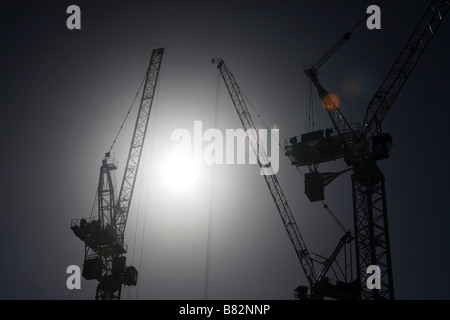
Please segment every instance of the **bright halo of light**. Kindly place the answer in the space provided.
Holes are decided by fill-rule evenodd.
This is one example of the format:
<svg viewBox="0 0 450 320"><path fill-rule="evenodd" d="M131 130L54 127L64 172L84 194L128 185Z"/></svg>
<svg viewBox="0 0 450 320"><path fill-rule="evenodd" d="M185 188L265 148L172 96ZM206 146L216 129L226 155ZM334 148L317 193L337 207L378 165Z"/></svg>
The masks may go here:
<svg viewBox="0 0 450 320"><path fill-rule="evenodd" d="M183 153L177 152L172 152L163 164L161 168L161 174L162 182L168 187L173 190L187 190L194 186L199 178L199 172L198 165L191 156Z"/></svg>

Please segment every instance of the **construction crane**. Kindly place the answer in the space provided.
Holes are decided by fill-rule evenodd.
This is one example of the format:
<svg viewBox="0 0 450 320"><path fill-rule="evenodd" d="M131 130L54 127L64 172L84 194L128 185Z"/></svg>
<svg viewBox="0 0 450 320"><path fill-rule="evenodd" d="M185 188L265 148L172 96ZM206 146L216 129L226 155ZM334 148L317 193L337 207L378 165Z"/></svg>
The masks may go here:
<svg viewBox="0 0 450 320"><path fill-rule="evenodd" d="M146 73L143 91L126 164L120 190L117 198L117 192L115 180L115 170L117 170L117 162L108 151L102 161L97 192L98 216L93 218L72 220L71 227L76 236L80 238L85 244L85 254L82 275L87 280L95 279L99 282L97 286L95 300L120 300L122 285L135 286L137 282L138 272L134 266L126 266L126 258L127 246L124 240L124 235L143 148L151 110L164 50L163 48L153 49L148 69Z"/></svg>
<svg viewBox="0 0 450 320"><path fill-rule="evenodd" d="M346 279L333 283L330 278L325 276L335 262L338 255L345 244L351 241L352 237L349 232L343 236L330 258L326 259L321 262L324 266L322 271L317 277L314 266L314 261L311 256L306 246L280 184L271 166L266 152L263 146L260 142L259 136L248 109L241 90L232 73L221 58L213 58L212 63L217 65L243 127L245 130L249 141L256 156L260 168L264 168L266 172L263 176L294 248L308 282L309 286L299 286L296 291L296 295L298 299L322 299L323 297L342 298L351 299L355 297L355 283L347 283Z"/></svg>
<svg viewBox="0 0 450 320"><path fill-rule="evenodd" d="M331 135L332 130L328 129L325 138L322 130L287 139L285 145L286 153L295 167L309 166L311 171L305 177L305 192L311 202L324 199L324 187L327 183L326 175L317 171L318 164L342 158L353 171L351 176L352 184L353 208L357 279L360 288L359 299L394 299L394 290L387 213L385 182L384 175L376 162L388 158L393 141L391 135L380 130L382 122L408 78L448 12L450 5L449 1L433 0L384 80L369 103L362 125L350 125L339 109L335 99L321 84L318 78L318 70L345 41L340 41L315 64L305 66L305 73L314 85L336 131L336 135ZM369 290L364 282L367 268L371 265L377 265L381 271L381 288ZM343 39L349 39L348 32Z"/></svg>

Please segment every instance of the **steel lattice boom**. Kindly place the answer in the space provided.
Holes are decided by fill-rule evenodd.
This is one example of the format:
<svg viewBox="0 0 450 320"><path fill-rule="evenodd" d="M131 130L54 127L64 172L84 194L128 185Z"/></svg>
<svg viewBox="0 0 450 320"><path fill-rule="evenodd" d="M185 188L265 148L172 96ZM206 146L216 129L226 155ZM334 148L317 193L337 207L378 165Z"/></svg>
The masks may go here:
<svg viewBox="0 0 450 320"><path fill-rule="evenodd" d="M438 29L449 10L450 6L450 1L446 0L433 0L397 59L391 68L386 77L370 102L367 108L363 123L362 138L368 138L375 135L380 132L381 123L416 65L425 50Z"/></svg>
<svg viewBox="0 0 450 320"><path fill-rule="evenodd" d="M117 228L119 242L123 245L124 239L124 233L137 175L143 147L148 125L152 105L163 55L165 49L161 48L153 50L149 66L146 75L144 90L142 96L132 139L119 195L117 205L113 219L113 225Z"/></svg>
<svg viewBox="0 0 450 320"><path fill-rule="evenodd" d="M266 174L264 177L272 196L278 211L301 264L308 281L312 287L315 279L315 274L313 262L308 251L283 192L281 187L275 174ZM249 135L249 140L256 155L260 166L264 163L269 163L266 152L259 142L256 132L256 127L253 122L240 89L232 74L221 58L216 58L211 61L217 64L241 122L244 128Z"/></svg>

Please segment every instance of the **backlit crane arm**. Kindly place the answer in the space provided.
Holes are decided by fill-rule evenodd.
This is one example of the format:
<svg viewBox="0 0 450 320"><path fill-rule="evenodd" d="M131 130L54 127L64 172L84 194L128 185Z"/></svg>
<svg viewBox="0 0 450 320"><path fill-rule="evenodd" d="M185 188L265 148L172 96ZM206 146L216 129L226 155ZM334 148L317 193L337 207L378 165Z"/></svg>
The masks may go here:
<svg viewBox="0 0 450 320"><path fill-rule="evenodd" d="M359 132L355 131L340 112L338 102L334 99L334 95L330 94L320 83L318 77L319 68L332 57L338 50L350 37L354 30L356 30L363 21L367 18L368 14L366 14L350 31L345 33L316 63L305 64L304 71L316 88L319 96L325 108L328 112L339 139L343 146L346 153L345 158L349 165L351 164L349 151L353 141L357 141L359 136Z"/></svg>
<svg viewBox="0 0 450 320"><path fill-rule="evenodd" d="M443 19L448 12L450 7L450 1L433 0L399 56L392 67L378 90L368 105L364 119L362 133L362 139L380 134L382 120L383 120L421 56L439 27Z"/></svg>
<svg viewBox="0 0 450 320"><path fill-rule="evenodd" d="M266 174L264 177L271 194L289 237L292 243L310 286L313 286L315 279L315 273L313 263L286 199L276 176L272 171L273 174ZM234 77L221 58L213 58L212 63L217 65L230 95L241 122L248 135L249 141L257 157L259 166L271 170L271 167L266 168L263 164L269 164L266 152L263 147L259 142L256 127L253 122L240 89Z"/></svg>
<svg viewBox="0 0 450 320"><path fill-rule="evenodd" d="M124 241L124 233L132 197L140 161L151 110L164 50L163 48L153 49L149 66L147 70L143 92L135 125L122 182L116 207L113 226L116 230L118 243L123 245Z"/></svg>
<svg viewBox="0 0 450 320"><path fill-rule="evenodd" d="M326 52L324 56L317 62L314 65L314 67L317 71L337 50L350 38L351 32L347 32L336 42L330 50Z"/></svg>

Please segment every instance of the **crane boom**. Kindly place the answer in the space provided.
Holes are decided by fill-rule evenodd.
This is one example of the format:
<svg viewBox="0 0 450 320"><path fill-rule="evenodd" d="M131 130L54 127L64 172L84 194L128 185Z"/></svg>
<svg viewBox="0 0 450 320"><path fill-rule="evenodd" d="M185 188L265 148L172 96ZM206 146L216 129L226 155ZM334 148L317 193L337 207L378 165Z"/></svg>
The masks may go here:
<svg viewBox="0 0 450 320"><path fill-rule="evenodd" d="M289 237L292 243L310 286L312 287L315 281L315 276L314 265L291 211L282 189L275 174L266 174L264 177L266 182ZM258 160L258 164L263 167L262 163L269 163L266 152L263 147L259 143L259 139L256 132L256 128L251 117L240 89L233 75L221 58L213 58L212 63L217 65L230 95L241 122L248 135L249 140L256 155ZM268 169L271 170L270 166Z"/></svg>
<svg viewBox="0 0 450 320"><path fill-rule="evenodd" d="M318 73L316 66L306 68L305 72L314 84L343 145L343 155L346 163L353 168L352 184L353 210L357 273L357 281L360 287L360 299L394 299L394 291L387 211L385 181L384 175L376 161L388 158L392 139L389 133L381 133L381 123L434 35L441 24L450 7L450 0L433 0L378 90L368 105L361 129L353 130L330 98L327 91L322 87L317 77ZM369 290L362 280L366 277L366 270L371 265L376 265L380 267L380 289ZM290 156L294 156L303 165L304 155L298 151L296 155L291 152ZM327 60L331 55L326 55Z"/></svg>
<svg viewBox="0 0 450 320"><path fill-rule="evenodd" d="M374 136L381 131L381 123L419 60L434 35L441 24L443 19L448 12L450 7L450 1L446 0L433 0L403 49L401 53L393 65L379 88L374 95L367 108L363 123L362 136L363 140L367 136Z"/></svg>
<svg viewBox="0 0 450 320"><path fill-rule="evenodd" d="M153 101L164 50L164 48L153 49L149 66L146 73L145 83L132 138L122 182L114 216L113 226L116 228L119 243L123 244L124 240L124 233L135 183L138 171L141 156Z"/></svg>

